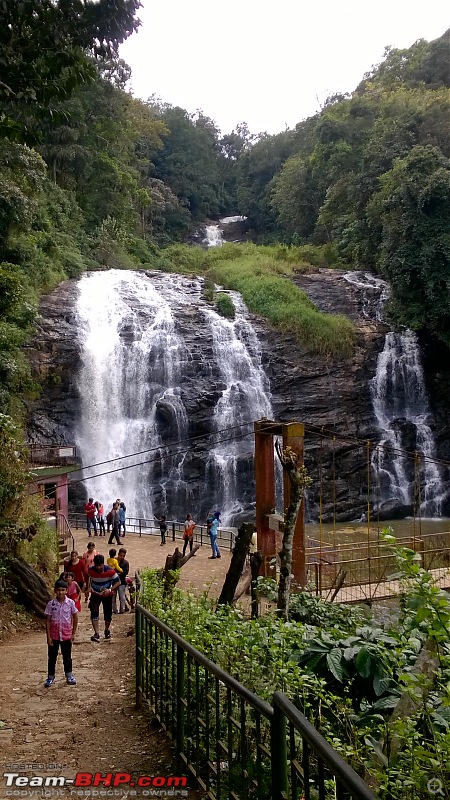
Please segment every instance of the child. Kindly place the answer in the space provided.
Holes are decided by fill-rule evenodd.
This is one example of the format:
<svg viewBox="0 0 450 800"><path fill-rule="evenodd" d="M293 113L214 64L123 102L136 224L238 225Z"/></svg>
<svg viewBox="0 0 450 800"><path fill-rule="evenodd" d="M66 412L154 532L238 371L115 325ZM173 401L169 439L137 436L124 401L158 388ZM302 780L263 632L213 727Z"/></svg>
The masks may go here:
<svg viewBox="0 0 450 800"><path fill-rule="evenodd" d="M89 542L87 546L87 550L83 554L82 558L85 564L85 571L87 574L87 570L93 565L94 558L96 554L97 556L97 551L95 547L95 543Z"/></svg>
<svg viewBox="0 0 450 800"><path fill-rule="evenodd" d="M76 686L76 681L72 671L72 643L78 624L78 613L74 602L66 596L68 586L65 581L58 580L54 585L55 598L48 603L45 610L48 651L48 676L44 684L47 689L55 682L55 670L58 653L60 646L62 655L67 684Z"/></svg>
<svg viewBox="0 0 450 800"><path fill-rule="evenodd" d="M78 612L81 612L81 590L78 584L75 580L74 572L69 571L65 571L62 576L62 580L67 583L67 592L66 596L74 601L76 607Z"/></svg>
<svg viewBox="0 0 450 800"><path fill-rule="evenodd" d="M113 568L118 574L123 572L122 568L119 565L119 563L116 557L117 551L114 547L109 550L109 557L107 560L107 565Z"/></svg>
<svg viewBox="0 0 450 800"><path fill-rule="evenodd" d="M107 560L107 565L116 571L117 574L122 573L123 571L119 564L119 563L116 557L117 551L114 547L109 550L109 557ZM118 613L117 606L117 593L114 593L112 602L113 608L113 613L116 614Z"/></svg>
<svg viewBox="0 0 450 800"><path fill-rule="evenodd" d="M132 578L127 576L125 580L126 582L126 586L129 592L129 604L130 610L134 610L135 607L136 589L134 584Z"/></svg>

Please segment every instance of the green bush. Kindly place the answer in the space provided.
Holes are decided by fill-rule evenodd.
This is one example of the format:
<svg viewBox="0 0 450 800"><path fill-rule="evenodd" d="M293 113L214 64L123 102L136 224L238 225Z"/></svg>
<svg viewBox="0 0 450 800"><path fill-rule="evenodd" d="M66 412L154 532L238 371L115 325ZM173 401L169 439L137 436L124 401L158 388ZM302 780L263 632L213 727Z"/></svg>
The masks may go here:
<svg viewBox="0 0 450 800"><path fill-rule="evenodd" d="M231 298L229 295L223 292L221 292L216 294L216 299L215 304L217 312L222 316L228 318L234 319L235 315L235 308Z"/></svg>
<svg viewBox="0 0 450 800"><path fill-rule="evenodd" d="M55 529L49 527L45 521L37 514L33 520L38 529L38 533L30 540L20 540L18 544L16 552L17 556L25 560L41 573L48 576L52 581L56 575L58 569L59 557L57 537Z"/></svg>

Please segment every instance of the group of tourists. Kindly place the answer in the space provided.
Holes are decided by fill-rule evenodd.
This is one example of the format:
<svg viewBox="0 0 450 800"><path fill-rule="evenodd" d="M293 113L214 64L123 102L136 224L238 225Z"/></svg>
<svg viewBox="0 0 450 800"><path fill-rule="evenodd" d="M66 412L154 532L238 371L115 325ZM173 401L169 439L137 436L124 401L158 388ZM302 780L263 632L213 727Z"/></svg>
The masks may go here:
<svg viewBox="0 0 450 800"><path fill-rule="evenodd" d="M106 536L107 532L109 536L108 544L112 544L115 538L117 545L121 545L120 534L125 538L126 532L126 506L124 502L117 498L105 518L104 507L100 501L95 501L91 496L83 508L86 515L86 525L89 538L93 529L94 536ZM105 529L105 521L106 523L106 532Z"/></svg>
<svg viewBox="0 0 450 800"><path fill-rule="evenodd" d="M135 587L129 575L129 563L126 558L127 550L122 547L118 550L111 548L105 565L105 557L96 550L95 543L90 541L81 558L76 550L72 551L69 558L64 561L64 569L54 586L55 597L47 605L45 610L48 651L48 676L44 685L47 689L54 683L57 657L60 648L62 655L67 685L75 685L76 681L72 671L72 645L78 625L78 615L81 611L81 599L83 594L90 611L90 616L93 632L90 640L94 643L100 643L100 608L103 607L104 627L104 639L111 640L110 629L113 613L123 614L134 609L135 601Z"/></svg>
<svg viewBox="0 0 450 800"><path fill-rule="evenodd" d="M220 512L216 511L215 513L208 516L206 523L207 530L210 540L212 551L212 555L208 558L212 559L221 558L221 554L217 542L218 530L220 523ZM183 541L183 547L182 556L185 557L187 547L194 557L196 552L193 552L194 531L196 526L191 514L188 513L184 522ZM165 526L164 533L161 529L161 544L165 544L165 535L167 528L165 521L165 516L160 519L160 529L163 520Z"/></svg>

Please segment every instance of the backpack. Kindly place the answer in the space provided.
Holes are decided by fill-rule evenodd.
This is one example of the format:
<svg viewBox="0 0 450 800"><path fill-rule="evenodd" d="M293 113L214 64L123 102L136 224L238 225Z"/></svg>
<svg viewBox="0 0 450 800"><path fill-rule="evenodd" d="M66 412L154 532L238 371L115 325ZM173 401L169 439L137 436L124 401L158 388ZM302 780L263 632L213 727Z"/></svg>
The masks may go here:
<svg viewBox="0 0 450 800"><path fill-rule="evenodd" d="M209 516L206 521L207 530L209 533L212 524L214 520L214 516Z"/></svg>

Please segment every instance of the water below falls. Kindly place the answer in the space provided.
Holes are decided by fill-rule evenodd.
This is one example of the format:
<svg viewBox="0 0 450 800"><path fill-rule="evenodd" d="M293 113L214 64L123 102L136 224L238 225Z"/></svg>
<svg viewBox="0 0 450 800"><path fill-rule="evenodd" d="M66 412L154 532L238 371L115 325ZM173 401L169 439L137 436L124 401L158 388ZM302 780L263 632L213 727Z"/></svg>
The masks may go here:
<svg viewBox="0 0 450 800"><path fill-rule="evenodd" d="M262 366L258 340L240 296L230 292L237 313L234 320L223 319L202 297L202 281L177 275L112 270L87 274L80 279L77 313L83 361L77 377L81 403L81 419L76 436L87 480L87 493L108 506L117 496L126 501L128 516L143 517L164 513L170 518L183 519L187 511L203 521L210 510L221 510L223 523L230 524L254 501L253 472L253 420L271 415L270 390Z"/></svg>

